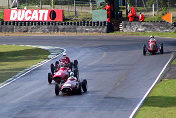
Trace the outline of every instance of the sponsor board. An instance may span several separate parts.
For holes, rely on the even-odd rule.
[[[29,9],[31,10],[27,9],[4,9],[4,21],[63,21],[63,10],[61,9]]]

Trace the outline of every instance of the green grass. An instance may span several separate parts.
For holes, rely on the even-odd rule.
[[[0,33],[0,36],[39,36],[43,35],[41,36],[50,35],[57,35],[55,36],[62,35],[71,35],[69,36],[76,35],[114,35],[119,36],[117,35],[122,36],[139,36],[144,37],[142,36],[151,37],[149,36],[154,35],[156,38],[157,40],[157,37],[167,37],[176,38],[176,32],[123,32],[115,31],[117,32],[109,33],[83,33],[69,32],[65,33],[67,32],[48,33],[44,33],[46,34],[40,33],[26,33],[22,32],[18,33],[14,32],[16,33]]]
[[[145,22],[152,21],[164,21],[161,17],[163,16],[145,16]],[[123,16],[122,20],[125,21],[129,21],[129,18],[125,16],[127,15],[123,14]],[[172,20],[172,22],[176,22],[176,17],[173,17]],[[138,17],[137,17],[133,20],[138,21],[139,21]]]
[[[0,10],[0,21],[3,21],[4,19],[4,12],[1,8]]]
[[[88,21],[92,20],[92,14],[90,13],[84,12],[80,12],[78,13],[78,17],[74,19],[75,15],[75,12],[69,11],[71,12],[64,11],[64,17],[65,17],[64,21],[70,22],[77,21]]]
[[[49,52],[49,51],[37,48],[25,46],[21,46],[7,45],[0,45],[0,83],[8,79],[19,72],[27,68],[28,68],[33,65],[36,64],[41,61],[48,58]]]
[[[162,21],[162,20],[161,16],[146,16],[145,19],[145,21]]]
[[[175,58],[171,64],[173,65],[176,65],[176,60]]]
[[[162,17],[161,19],[162,16],[146,16],[145,19],[145,21],[163,21]],[[176,22],[176,17],[173,17],[172,20],[172,22]]]
[[[128,36],[126,35],[133,36],[145,36],[150,37],[150,35],[154,35],[156,37],[167,37],[176,38],[176,32],[120,32],[116,31],[118,32],[108,33],[110,34],[119,35],[123,35]]]
[[[156,86],[152,91],[151,93],[146,100],[144,104],[141,108],[139,112],[137,113],[136,118],[175,118],[176,116],[176,79],[171,79],[173,80],[164,80],[157,85]]]

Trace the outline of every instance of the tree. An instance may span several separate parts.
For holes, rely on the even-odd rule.
[[[168,6],[166,0],[159,0],[159,7],[161,8],[163,12],[167,12]]]
[[[146,4],[147,4],[148,7],[150,7],[154,4],[156,4],[156,0],[147,0]]]
[[[169,7],[175,7],[176,1],[176,0],[168,0],[169,4]]]

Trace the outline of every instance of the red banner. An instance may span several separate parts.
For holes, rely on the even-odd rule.
[[[4,9],[4,21],[63,21],[63,10],[61,9],[48,9],[50,10],[46,9]]]

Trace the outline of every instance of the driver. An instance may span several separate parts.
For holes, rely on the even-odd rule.
[[[153,35],[151,37],[150,35],[150,40],[148,41],[156,41]]]
[[[71,71],[71,69],[66,65],[68,64],[63,64],[63,66],[67,71],[69,74]]]
[[[60,68],[61,66],[63,71],[64,70],[68,72],[69,74],[71,71],[71,69],[66,65],[68,64],[66,64],[62,62],[61,61]]]
[[[69,65],[70,61],[69,57],[67,57],[65,51],[63,54],[63,58],[60,60],[67,62]]]
[[[154,41],[154,42],[157,47],[157,40],[153,37],[155,36],[151,35],[149,41],[151,41],[149,42]]]
[[[69,76],[68,80],[73,80],[77,81],[79,80],[75,77],[74,76],[74,72],[70,72],[70,78]]]

